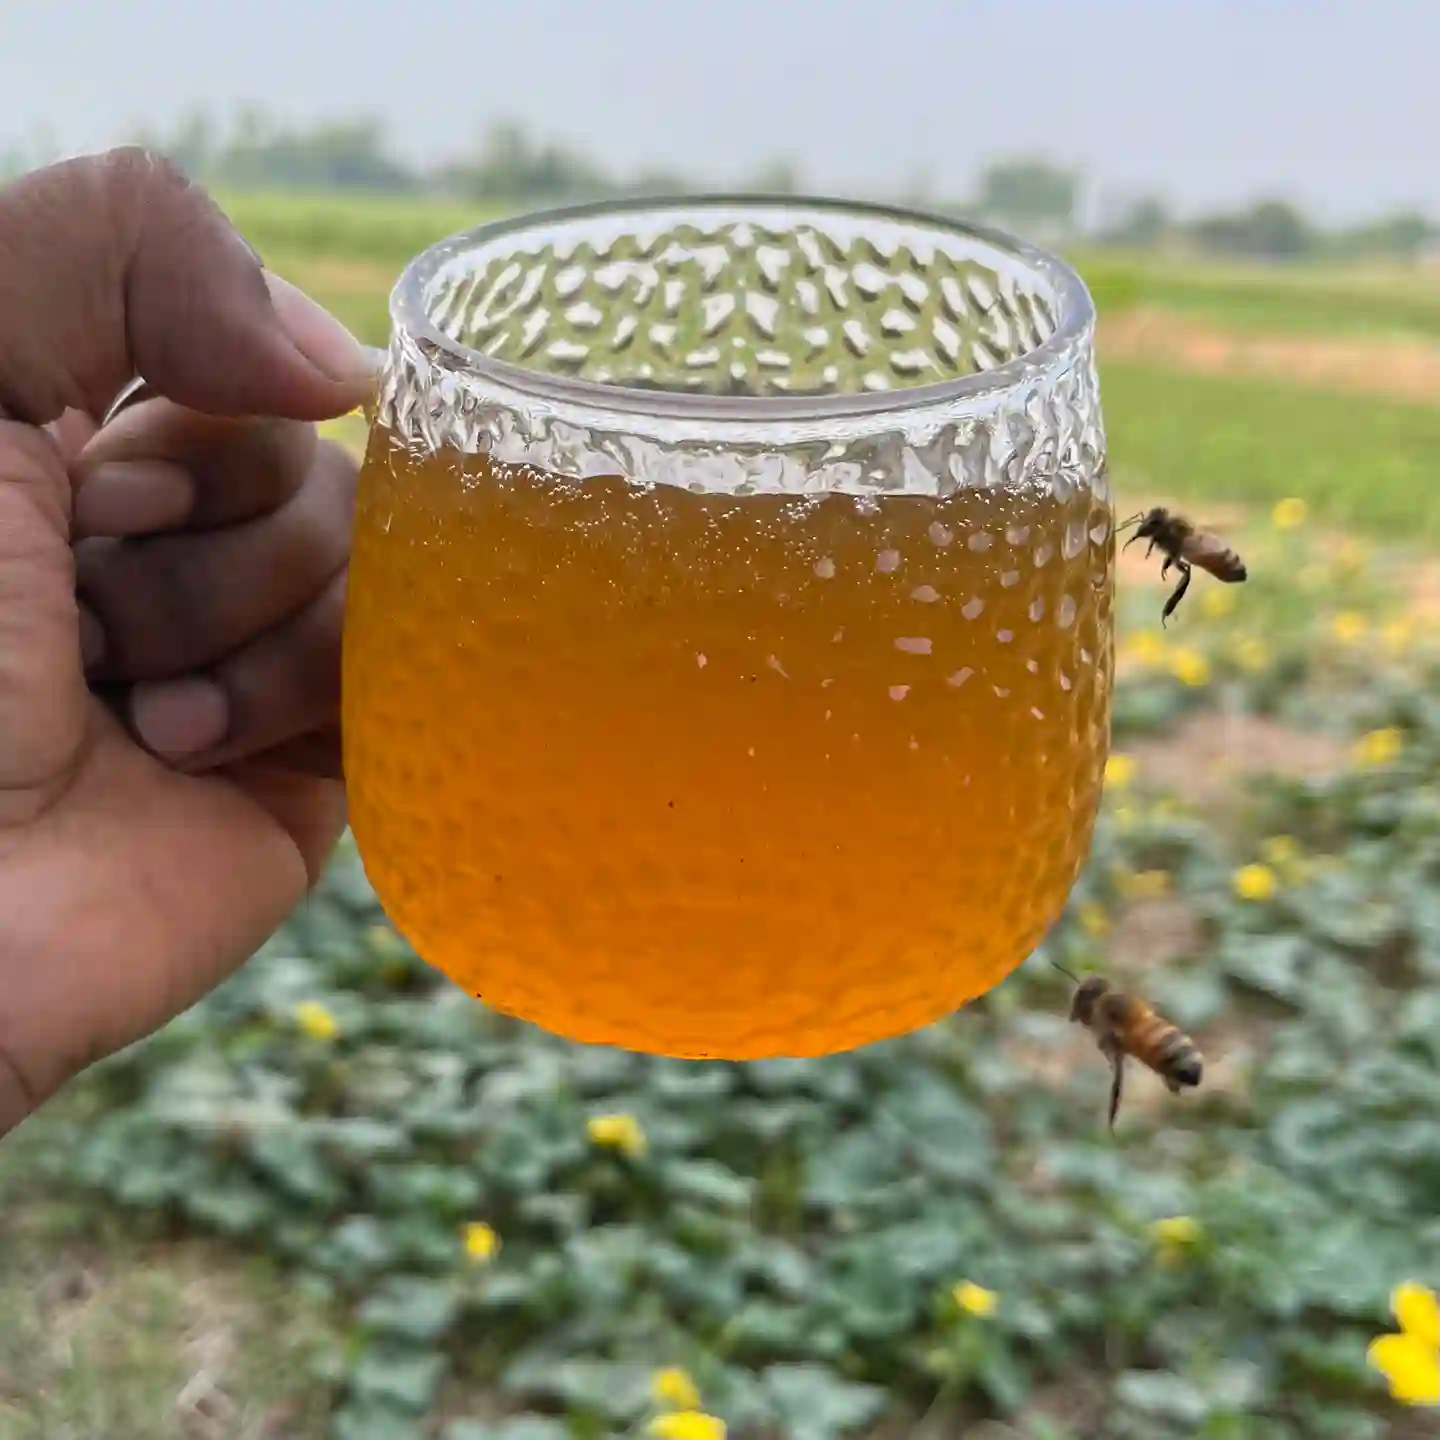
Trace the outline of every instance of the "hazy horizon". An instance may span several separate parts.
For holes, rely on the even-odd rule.
[[[0,147],[48,136],[63,153],[100,148],[132,136],[139,124],[163,129],[198,107],[225,121],[247,102],[289,122],[372,115],[384,120],[398,153],[413,161],[451,158],[492,121],[510,117],[623,171],[666,165],[723,185],[770,158],[793,158],[811,190],[926,188],[932,195],[964,195],[987,159],[1036,152],[1083,171],[1090,200],[1154,191],[1188,214],[1280,195],[1332,224],[1415,207],[1440,220],[1440,167],[1420,161],[1419,142],[1440,132],[1440,93],[1429,74],[1440,48],[1440,7],[1420,0],[1304,5],[1298,0],[1174,0],[1163,7],[1129,0],[1095,0],[1084,8],[1058,0],[915,0],[887,11],[851,0],[806,7],[789,0],[740,0],[694,13],[653,0],[617,0],[595,13],[555,0],[429,8],[422,22],[376,0],[191,4],[156,0],[141,18],[134,8],[18,0],[0,24]]]

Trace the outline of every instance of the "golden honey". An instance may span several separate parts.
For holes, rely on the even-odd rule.
[[[945,498],[705,494],[605,477],[576,481],[449,452],[417,458],[377,426],[359,486],[345,646],[344,727],[352,825],[370,877],[393,920],[422,956],[489,1005],[572,1038],[691,1058],[829,1054],[934,1021],[987,989],[1024,959],[1059,913],[1088,848],[1108,738],[1112,540],[1109,506],[1083,486],[1063,500],[1044,492],[965,488]]]

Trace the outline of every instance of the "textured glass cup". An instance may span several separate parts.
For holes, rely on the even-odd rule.
[[[992,986],[1024,959],[1059,913],[1088,849],[1108,744],[1114,538],[1087,292],[1070,268],[1012,238],[921,215],[832,201],[717,199],[574,208],[489,226],[445,241],[412,262],[392,296],[394,331],[358,497],[344,657],[344,733],[352,828],[381,903],[421,955],[490,1005],[574,1038],[687,1058],[828,1054],[930,1023]]]

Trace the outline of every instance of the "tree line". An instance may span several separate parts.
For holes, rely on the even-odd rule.
[[[247,109],[227,125],[204,113],[194,113],[166,131],[137,128],[131,138],[164,153],[204,183],[236,189],[343,190],[536,205],[591,198],[693,193],[706,185],[676,170],[655,168],[622,175],[580,149],[541,137],[511,119],[491,123],[462,156],[427,169],[394,153],[382,123],[370,118],[339,118],[299,126]],[[1440,242],[1440,228],[1419,212],[1394,213],[1348,229],[1323,228],[1285,198],[1264,198],[1232,211],[1182,219],[1160,195],[1140,195],[1119,203],[1101,203],[1099,219],[1088,218],[1086,184],[1080,173],[1042,156],[999,157],[983,168],[969,196],[935,197],[922,184],[886,197],[985,220],[1046,240],[1085,240],[1125,248],[1179,248],[1229,256],[1282,260],[1316,257],[1381,256],[1412,260]],[[804,179],[795,163],[777,157],[758,166],[731,188],[780,195],[803,191]],[[41,162],[48,157],[0,148],[0,174]]]

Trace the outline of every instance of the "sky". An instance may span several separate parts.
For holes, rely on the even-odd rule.
[[[426,161],[454,157],[493,119],[517,118],[541,135],[581,147],[620,171],[661,163],[716,184],[734,183],[767,157],[793,156],[810,191],[969,194],[981,165],[999,155],[1040,152],[1083,171],[1091,196],[1159,192],[1186,214],[1280,194],[1333,223],[1416,206],[1440,218],[1440,84],[1440,4],[1435,0],[836,0],[448,0],[138,0],[0,0],[0,148],[46,135],[67,154],[129,139],[138,121],[162,128],[196,106],[226,118],[247,101],[292,121],[374,114],[385,121],[401,154]]]

